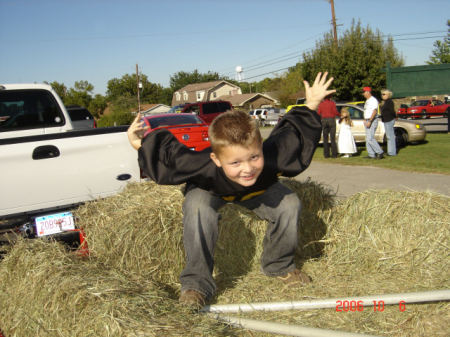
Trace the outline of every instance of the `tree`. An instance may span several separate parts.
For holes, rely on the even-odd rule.
[[[96,94],[94,98],[91,101],[89,105],[88,109],[92,114],[93,116],[98,118],[102,115],[105,110],[107,106],[107,102],[106,97],[99,94]]]
[[[113,103],[122,96],[125,96],[134,99],[136,110],[138,105],[137,98],[137,80],[135,74],[126,74],[120,79],[115,78],[108,81],[107,88],[107,97],[109,101]],[[140,89],[140,99],[141,103],[160,103],[160,97],[164,97],[163,93],[164,89],[161,85],[151,83],[145,74],[139,74],[139,80],[142,84],[142,89]]]
[[[158,103],[165,104],[169,106],[172,104],[173,92],[171,88],[163,88],[160,92],[158,98]]]
[[[433,45],[436,49],[432,51],[432,56],[430,56],[430,61],[425,62],[430,65],[437,64],[450,63],[450,20],[447,21],[448,31],[447,36],[445,37],[443,41],[439,40],[435,41]]]
[[[49,83],[46,81],[43,82],[43,83],[51,85],[63,102],[64,103],[67,94],[67,90],[66,86],[62,83],[61,84],[56,81]]]
[[[209,71],[204,74],[199,73],[198,70],[194,70],[192,73],[181,71],[177,73],[170,77],[170,87],[172,90],[174,92],[187,85],[195,83],[201,83],[221,80],[222,79],[217,72],[213,72]]]
[[[94,86],[87,81],[76,81],[74,87],[75,88],[70,88],[68,92],[64,101],[64,105],[78,105],[86,107],[89,107],[90,103],[93,99],[92,97]]]
[[[278,99],[280,104],[280,107],[285,108],[291,104],[295,104],[296,100],[295,98],[292,98],[292,95],[304,89],[303,80],[301,73],[301,67],[297,66],[290,69],[281,76],[279,78],[278,85],[274,91],[276,91],[278,95]]]
[[[310,83],[313,82],[318,72],[329,71],[329,77],[334,77],[332,88],[337,90],[335,97],[336,100],[358,100],[362,99],[362,87],[369,86],[376,92],[380,92],[386,85],[386,75],[379,70],[385,67],[385,62],[390,60],[392,67],[399,67],[404,66],[405,62],[403,56],[399,54],[393,44],[392,37],[384,41],[383,34],[379,31],[374,32],[368,27],[363,29],[359,21],[356,25],[353,20],[350,30],[345,31],[342,37],[339,38],[338,46],[337,50],[334,45],[334,41],[331,32],[325,34],[323,40],[318,41],[314,50],[303,54],[303,61],[301,64],[301,73],[305,80]]]

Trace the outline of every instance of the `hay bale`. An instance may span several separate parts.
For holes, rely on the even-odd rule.
[[[149,183],[131,184],[121,193],[113,197],[87,204],[76,211],[76,215],[81,219],[80,224],[84,229],[92,256],[111,268],[138,275],[151,280],[178,286],[178,278],[185,264],[185,258],[183,245],[182,204],[184,200],[183,191],[185,186],[162,186],[149,181]],[[259,219],[253,212],[235,205],[226,205],[220,211],[222,219],[219,223],[220,234],[216,252],[216,274],[224,273],[226,277],[241,275],[251,270],[259,270],[259,260],[262,249],[262,243],[267,223]],[[320,218],[317,212],[332,207],[335,195],[329,189],[310,181],[300,183],[294,180],[282,179],[280,180],[298,194],[304,205],[300,222],[309,226],[300,226],[299,237],[301,243],[307,243],[321,239],[326,234],[326,226]],[[299,258],[307,258],[318,254],[323,250],[323,246],[312,244],[299,253]]]
[[[42,240],[20,240],[10,251],[0,265],[0,325],[6,337],[38,335],[78,336],[235,335],[234,330],[208,317],[197,315],[177,303],[179,292],[178,276],[184,266],[184,251],[182,245],[182,221],[181,206],[184,199],[180,187],[159,186],[153,183],[132,184],[118,195],[86,204],[76,212],[84,228],[92,255],[85,259],[76,258],[59,244]],[[330,189],[310,181],[302,182],[283,179],[284,183],[298,194],[304,206],[299,229],[300,248],[296,263],[314,278],[314,283],[298,290],[284,288],[277,280],[259,274],[259,259],[266,223],[247,210],[230,204],[221,209],[220,236],[217,246],[215,274],[219,288],[213,303],[231,303],[294,300],[311,297],[319,298],[441,289],[449,288],[449,249],[450,245],[448,197],[430,193],[382,191],[369,191],[358,194],[335,205],[334,196]],[[395,307],[386,307],[383,312],[337,312],[333,310],[294,311],[279,313],[247,313],[244,317],[344,331],[386,334],[394,336],[427,335],[450,330],[448,302],[407,306],[404,312]],[[269,334],[251,332],[255,336],[265,336]]]

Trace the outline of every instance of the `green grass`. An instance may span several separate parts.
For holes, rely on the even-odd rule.
[[[425,141],[417,144],[409,144],[405,147],[398,150],[397,156],[393,157],[386,156],[384,160],[378,160],[364,159],[368,154],[364,144],[358,144],[358,151],[353,157],[349,158],[325,159],[323,155],[323,148],[321,144],[314,153],[313,161],[324,163],[328,163],[348,165],[365,166],[373,166],[403,171],[423,173],[434,173],[450,175],[450,134],[427,134]],[[383,150],[387,153],[386,145],[382,145]]]

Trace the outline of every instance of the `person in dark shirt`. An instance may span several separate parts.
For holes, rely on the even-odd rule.
[[[336,130],[336,116],[341,116],[337,110],[336,105],[331,99],[332,95],[328,95],[320,104],[318,108],[318,113],[321,117],[323,136],[323,141],[324,157],[329,159],[330,154],[328,139],[330,135],[331,147],[331,154],[332,158],[337,158]]]
[[[396,156],[397,153],[394,126],[395,122],[398,118],[394,107],[394,103],[391,97],[392,97],[393,93],[389,90],[385,89],[381,91],[381,92],[384,103],[381,108],[381,118],[384,124],[386,133],[387,143],[387,152],[388,156]]]
[[[215,118],[209,129],[211,147],[199,152],[192,151],[182,144],[166,129],[155,130],[142,139],[147,127],[143,127],[139,114],[129,128],[128,135],[131,145],[137,150],[140,168],[156,183],[171,185],[186,183],[185,201],[183,205],[183,240],[186,253],[186,266],[180,275],[181,289],[180,302],[201,307],[213,296],[217,288],[212,275],[214,264],[214,249],[218,235],[219,208],[228,203],[234,203],[250,209],[262,219],[269,222],[264,241],[264,247],[261,259],[261,272],[267,276],[277,277],[288,286],[297,287],[311,282],[310,277],[296,268],[294,258],[298,244],[297,229],[301,206],[298,196],[278,181],[278,176],[294,177],[308,167],[320,139],[321,129],[320,118],[315,111],[324,97],[336,90],[327,90],[333,79],[319,73],[312,87],[304,80],[307,102],[306,106],[292,108],[276,126],[267,140],[263,141],[256,123],[247,113],[240,111],[230,111]]]

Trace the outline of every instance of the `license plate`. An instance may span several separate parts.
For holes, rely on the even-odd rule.
[[[64,213],[54,214],[36,218],[36,232],[38,236],[42,236],[60,233],[65,231],[74,230],[75,228],[73,216],[71,212],[66,212]]]

